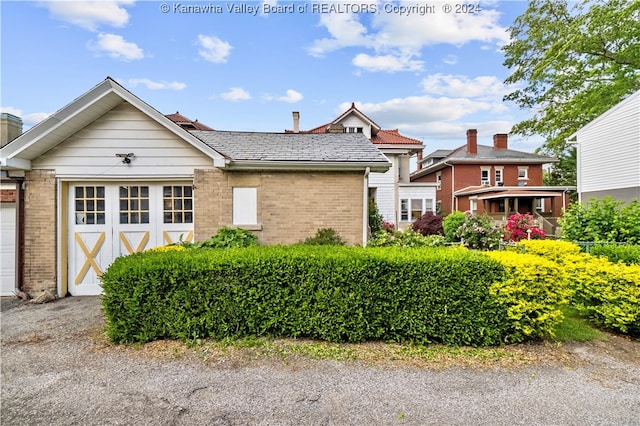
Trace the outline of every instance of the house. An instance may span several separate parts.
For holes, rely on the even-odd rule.
[[[400,229],[409,225],[427,211],[435,211],[436,205],[436,184],[431,182],[412,182],[410,178],[412,158],[420,157],[423,150],[423,145],[421,141],[401,135],[398,129],[385,130],[361,111],[353,103],[347,110],[332,121],[306,131],[299,131],[299,112],[293,112],[294,130],[286,130],[287,133],[325,134],[329,133],[363,134],[370,140],[372,144],[382,152],[392,165],[387,172],[371,172],[369,182],[369,198],[375,202],[384,220],[393,223]]]
[[[640,90],[626,98],[570,136],[568,141],[577,144],[577,188],[580,201],[587,201],[591,198],[601,198],[605,196],[610,196],[622,202],[627,202],[640,199]]]
[[[221,132],[198,126],[188,118],[162,114],[110,78],[106,79],[2,148],[0,154],[3,175],[16,182],[16,206],[21,224],[22,243],[17,252],[19,268],[14,286],[32,295],[49,289],[60,296],[101,294],[99,276],[116,257],[179,241],[206,240],[226,225],[252,230],[263,244],[294,243],[314,235],[317,229],[332,227],[350,244],[365,244],[367,236],[367,202],[370,173],[385,173],[391,165],[363,134],[305,134],[238,132]]]
[[[436,194],[439,211],[446,215],[454,211],[470,211],[477,214],[488,214],[500,221],[506,220],[511,213],[534,213],[544,222],[547,233],[555,231],[555,218],[559,217],[569,201],[569,191],[575,187],[552,187],[543,185],[543,165],[557,161],[556,158],[508,149],[508,134],[494,134],[492,146],[478,144],[477,130],[471,128],[467,133],[466,144],[452,150],[437,150],[421,159],[422,167],[411,175],[411,180],[415,182],[434,182],[438,184]]]

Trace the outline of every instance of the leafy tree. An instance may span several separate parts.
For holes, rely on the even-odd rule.
[[[369,199],[368,214],[368,223],[371,236],[372,235],[379,231],[384,229],[383,224],[383,217],[380,213],[376,203],[373,199]]]
[[[503,49],[505,53],[505,65],[513,71],[505,82],[514,88],[504,99],[534,113],[531,117],[515,125],[511,132],[522,136],[540,135],[547,140],[539,151],[561,158],[550,177],[560,184],[575,183],[575,164],[571,160],[572,154],[567,152],[567,138],[580,128],[640,88],[640,44],[638,26],[640,19],[640,2],[633,0],[583,0],[579,1],[559,0],[532,0],[526,11],[516,19],[510,30],[511,40]]]

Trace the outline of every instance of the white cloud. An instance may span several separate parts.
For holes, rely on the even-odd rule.
[[[453,54],[448,54],[444,59],[443,57],[442,62],[448,65],[454,65],[458,63],[458,58],[457,56]]]
[[[24,131],[25,130],[39,123],[49,117],[52,113],[39,112],[27,114],[23,114],[23,111],[14,107],[9,106],[5,107],[0,107],[0,112],[5,113],[11,114],[18,117],[22,119]]]
[[[359,22],[357,15],[345,13],[343,14],[322,14],[320,18],[320,24],[326,27],[329,33],[333,37],[320,39],[313,42],[308,51],[312,56],[321,57],[332,51],[351,46],[362,46],[373,47],[373,41],[366,36],[367,31],[366,27]]]
[[[363,53],[356,55],[352,62],[355,66],[370,71],[396,72],[401,71],[420,71],[423,67],[423,62],[413,60],[408,56],[403,56],[383,55],[373,56]]]
[[[145,78],[138,79],[129,79],[128,83],[131,87],[135,87],[139,85],[143,85],[150,90],[182,90],[186,87],[185,83],[175,81],[171,82],[163,81],[155,81]]]
[[[278,101],[290,103],[295,103],[300,101],[303,99],[303,95],[300,93],[292,89],[288,89],[285,96],[281,96],[277,98]]]
[[[220,39],[220,38],[213,36],[208,36],[200,34],[198,37],[198,45],[200,46],[199,53],[201,57],[210,62],[217,63],[226,63],[228,58],[233,47],[227,42]]]
[[[221,94],[220,96],[225,100],[230,101],[236,101],[247,100],[251,99],[251,95],[246,91],[242,88],[238,87],[231,87],[229,91]]]
[[[315,40],[307,50],[311,56],[321,57],[333,51],[348,47],[357,47],[374,50],[375,55],[361,53],[354,58],[353,65],[372,71],[415,71],[418,66],[422,67],[422,62],[413,60],[425,46],[444,44],[460,46],[473,41],[478,41],[501,46],[509,41],[507,28],[498,25],[500,14],[497,10],[485,9],[480,13],[470,14],[438,13],[430,18],[425,26],[425,17],[418,14],[404,14],[387,12],[384,8],[390,5],[413,5],[416,1],[402,1],[391,3],[378,3],[379,13],[374,15],[346,13],[336,14],[321,14],[320,25],[327,29],[329,37]],[[367,28],[359,19],[370,16],[371,22]],[[398,68],[398,61],[388,60],[391,58],[401,59],[406,66]],[[455,63],[456,58],[451,56],[444,59],[444,63]]]
[[[136,1],[130,0],[96,1],[58,1],[54,0],[43,3],[49,10],[54,18],[73,24],[90,31],[96,31],[100,25],[108,25],[114,27],[123,27],[129,22],[129,15],[127,11],[123,6],[131,5]]]
[[[88,47],[93,50],[98,52],[103,51],[107,53],[112,58],[125,61],[138,60],[145,57],[144,51],[134,43],[126,41],[122,36],[114,34],[100,33],[96,41],[89,42]]]
[[[421,85],[425,92],[429,94],[464,97],[489,97],[497,99],[501,99],[508,91],[502,81],[494,76],[480,76],[472,78],[462,75],[448,75],[439,73],[428,76],[422,80]]]

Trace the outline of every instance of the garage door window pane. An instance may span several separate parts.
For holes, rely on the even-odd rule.
[[[193,223],[193,206],[192,187],[187,185],[169,185],[163,187],[163,215],[164,223]]]
[[[133,186],[121,186],[119,191],[120,197],[119,203],[120,207],[120,224],[149,224],[149,186]]]
[[[75,188],[75,198],[74,202],[75,210],[75,224],[85,225],[104,224],[105,218],[105,196],[104,186],[82,186]]]

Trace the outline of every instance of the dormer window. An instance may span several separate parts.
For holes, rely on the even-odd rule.
[[[347,133],[363,133],[363,127],[345,127],[344,132]]]

